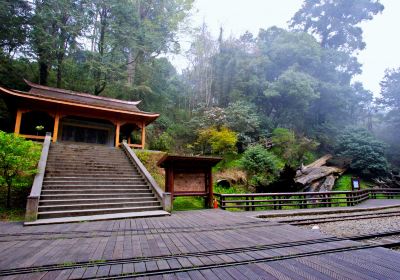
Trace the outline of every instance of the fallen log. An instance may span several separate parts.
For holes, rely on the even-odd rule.
[[[334,175],[338,175],[342,174],[345,170],[341,168],[328,166],[322,166],[320,167],[316,167],[308,170],[307,173],[301,175],[295,178],[295,182],[304,185],[308,185],[313,182],[320,179],[328,176],[333,174]]]
[[[324,182],[322,184],[319,191],[321,192],[332,191],[332,189],[335,183],[336,177],[337,176],[331,175],[330,175],[326,177]]]
[[[332,154],[328,154],[322,157],[310,164],[305,166],[301,166],[301,168],[297,171],[296,176],[297,177],[302,175],[303,174],[307,174],[313,170],[313,169],[321,167],[325,165],[326,165],[327,161],[331,159],[332,158]]]

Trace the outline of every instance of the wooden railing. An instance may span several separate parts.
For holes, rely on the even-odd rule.
[[[300,209],[323,207],[330,207],[353,206],[358,204],[370,198],[400,198],[400,188],[381,189],[375,188],[377,189],[366,189],[355,191],[342,191],[320,192],[305,192],[283,193],[262,193],[240,194],[213,194],[217,197],[220,209],[239,209],[247,211],[264,210],[298,209]]]

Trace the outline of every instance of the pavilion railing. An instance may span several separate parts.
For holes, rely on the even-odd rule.
[[[220,208],[225,210],[228,209],[238,209],[247,211],[264,210],[300,209],[324,207],[337,207],[354,206],[370,198],[400,198],[400,188],[372,188],[354,191],[341,191],[319,192],[304,192],[282,193],[262,193],[240,194],[219,194],[215,193],[214,195],[218,200]]]

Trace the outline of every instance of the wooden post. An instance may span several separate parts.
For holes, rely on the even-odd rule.
[[[141,144],[143,150],[145,147],[145,131],[146,127],[144,122],[142,122],[141,133]]]
[[[115,147],[119,147],[119,143],[120,131],[120,124],[118,121],[116,124],[116,128],[115,143]]]
[[[212,208],[213,206],[213,188],[212,175],[212,171],[211,167],[205,172],[207,173],[206,178],[206,185],[207,183],[206,189],[208,192],[207,201],[208,207]]]
[[[173,203],[174,195],[174,175],[173,168],[174,167],[170,166],[166,168],[166,178],[165,185],[166,183],[165,190],[166,192],[170,192],[171,194],[171,200]]]
[[[17,111],[16,118],[15,128],[14,133],[18,135],[19,133],[20,135],[20,128],[22,116],[22,110],[18,109]]]
[[[59,125],[60,114],[58,113],[55,114],[54,124],[53,133],[52,142],[56,142],[57,141]]]

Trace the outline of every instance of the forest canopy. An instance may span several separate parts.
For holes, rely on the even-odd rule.
[[[354,171],[371,176],[384,176],[385,171],[399,166],[400,144],[400,69],[388,69],[381,83],[382,93],[378,98],[353,79],[362,70],[356,54],[366,47],[359,23],[373,20],[385,7],[377,0],[305,0],[302,6],[289,20],[289,28],[264,27],[256,34],[246,32],[240,36],[226,36],[222,25],[217,39],[212,36],[206,23],[191,30],[188,23],[193,12],[193,0],[136,1],[120,0],[101,1],[97,0],[5,0],[0,2],[0,86],[26,91],[23,78],[42,84],[127,100],[142,100],[141,110],[158,112],[162,115],[149,129],[149,148],[195,154],[241,154],[250,148],[244,160],[249,162],[261,154],[266,156],[268,166],[276,175],[278,166],[286,164],[295,167],[325,153],[354,156]],[[169,62],[168,55],[181,52],[178,35],[189,31],[191,40],[189,49],[185,54],[189,65],[180,72]],[[378,157],[372,166],[363,166],[371,162],[348,140],[368,135],[360,145]],[[0,107],[1,129],[10,131],[14,117],[1,102]],[[278,143],[271,150],[270,141]]]

